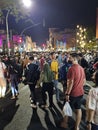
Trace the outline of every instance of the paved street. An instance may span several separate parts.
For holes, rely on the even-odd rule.
[[[98,78],[97,74],[98,68],[98,0],[31,0],[0,0],[0,130],[73,130],[77,129],[82,130],[86,130],[91,125],[92,130],[94,125],[94,127],[98,127],[97,120],[97,113],[98,105],[97,96]],[[69,106],[66,113],[66,102],[67,102]],[[69,128],[64,129],[59,126],[67,127]],[[85,79],[87,80],[85,85],[83,84]],[[33,86],[37,82],[38,87]],[[71,115],[67,120],[66,116]],[[44,84],[40,84],[41,81]],[[60,92],[60,98],[58,92]],[[91,109],[94,109],[92,113]],[[45,106],[46,101],[47,99],[47,103]],[[29,84],[29,86],[24,84]],[[48,90],[48,93],[45,91]],[[90,88],[91,90],[89,94]],[[53,99],[51,98],[53,95]]]
[[[60,108],[62,107],[62,101],[61,104],[57,105],[55,98],[55,94],[54,97],[54,106],[52,110],[48,109],[50,108],[43,109],[39,107],[37,109],[33,109],[30,107],[29,94],[30,94],[28,86],[23,86],[23,84],[22,83],[19,87],[20,92],[19,95],[19,99],[15,101],[15,100],[12,101],[8,96],[7,99],[0,99],[5,101],[2,102],[4,102],[3,107],[4,105],[4,110],[3,108],[1,113],[0,111],[0,130],[58,130],[62,129],[57,127],[58,122],[62,119],[62,112]],[[85,108],[83,105],[83,119],[81,125],[81,130],[85,130],[84,117],[85,119]],[[70,129],[73,125],[74,121],[73,119],[70,119],[69,123]],[[38,99],[40,102],[39,98],[40,96],[40,92],[39,91]],[[5,102],[6,103],[8,103],[6,108]],[[62,88],[60,84],[60,88],[62,91]]]

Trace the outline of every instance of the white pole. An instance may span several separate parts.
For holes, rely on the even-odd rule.
[[[7,40],[7,51],[8,55],[10,55],[9,46],[9,33],[8,22],[8,18],[10,10],[9,9],[6,15],[6,28]]]

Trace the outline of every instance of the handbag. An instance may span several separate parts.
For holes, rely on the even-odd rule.
[[[63,109],[64,116],[72,116],[72,110],[70,105],[69,102],[66,102],[63,108]]]

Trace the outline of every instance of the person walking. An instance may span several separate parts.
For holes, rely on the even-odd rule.
[[[34,56],[31,56],[29,59],[29,63],[26,67],[25,75],[27,83],[29,86],[31,94],[30,93],[30,98],[32,102],[31,103],[31,107],[33,108],[37,108],[36,103],[36,96],[35,87],[37,83],[38,78],[39,80],[40,74],[39,67],[36,63],[35,65]]]
[[[78,64],[78,55],[76,53],[72,53],[71,55],[70,53],[70,61],[72,61],[72,65],[69,69],[67,75],[67,88],[65,92],[66,100],[67,101],[69,102],[72,109],[73,110],[75,109],[76,115],[75,128],[74,126],[73,130],[80,130],[79,126],[80,124],[82,115],[81,106],[84,93],[84,91],[83,87],[85,83],[86,82],[84,69]],[[68,117],[65,116],[63,122],[62,121],[61,126],[66,128],[68,126],[67,122],[68,124]]]
[[[54,85],[56,92],[56,98],[57,102],[60,102],[60,95],[58,85],[58,68],[59,70],[58,66],[59,68],[58,62],[56,58],[56,56],[55,52],[53,52],[49,55],[51,55],[51,64],[50,64],[52,72],[54,73]]]
[[[18,96],[19,92],[18,90],[19,78],[18,80],[19,76],[18,74],[20,73],[19,65],[16,63],[15,57],[12,57],[10,61],[10,64],[8,68],[9,76],[10,81],[11,85],[12,98],[10,99],[14,99]]]
[[[0,98],[5,97],[6,87],[6,80],[4,74],[6,70],[6,65],[3,63],[1,57],[0,59]]]
[[[95,83],[95,87],[94,87],[90,90],[88,95],[86,104],[87,106],[87,116],[86,114],[87,122],[87,129],[90,130],[98,130],[98,71],[96,71],[93,76]]]
[[[48,107],[47,103],[46,102],[47,98],[45,98],[46,96],[46,92],[48,92],[49,98],[49,107],[52,108],[53,104],[53,81],[54,77],[53,73],[50,68],[49,64],[46,62],[45,64],[44,62],[43,70],[40,75],[40,79],[38,83],[38,87],[39,85],[42,81],[42,96],[43,104],[44,105],[40,106],[45,108]]]

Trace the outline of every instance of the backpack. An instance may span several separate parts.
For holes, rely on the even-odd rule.
[[[62,81],[62,80],[66,81],[67,79],[67,75],[68,67],[65,63],[63,66],[62,65],[59,71],[59,80]]]
[[[26,67],[25,72],[25,77],[28,84],[32,83],[36,83],[40,76],[40,72],[39,67],[38,65],[31,63],[33,64],[30,64]]]
[[[12,74],[19,74],[20,70],[19,72],[19,66],[16,64],[12,65],[10,65],[9,68],[9,73]]]

